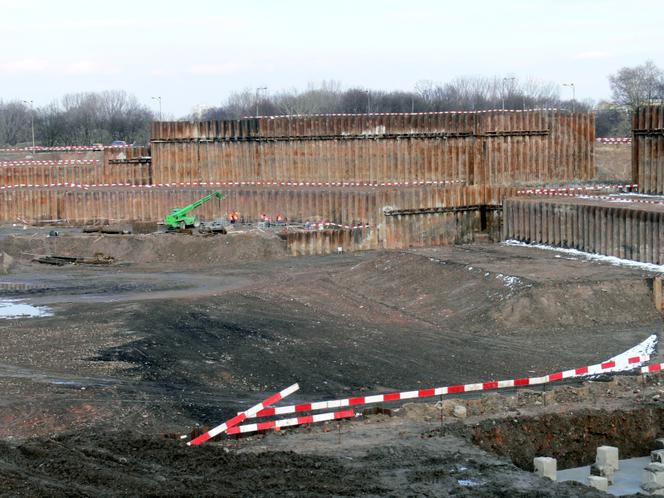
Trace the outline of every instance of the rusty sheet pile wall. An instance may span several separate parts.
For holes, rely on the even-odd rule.
[[[10,159],[0,160],[0,187],[79,185],[148,185],[152,184],[151,166],[149,158],[149,147],[119,147],[117,148],[105,148],[101,151],[84,151],[53,154],[49,153],[40,153],[29,155],[29,159]]]
[[[200,207],[196,213],[204,219],[213,219],[226,216],[230,211],[238,211],[244,221],[256,221],[264,213],[274,219],[279,214],[296,223],[333,221],[347,231],[353,232],[352,241],[355,249],[391,248],[443,244],[472,240],[472,231],[481,229],[482,213],[474,206],[495,205],[496,199],[515,194],[515,188],[494,188],[487,186],[470,186],[440,187],[430,186],[398,189],[349,188],[345,189],[308,188],[234,188],[225,190],[225,199],[212,201]],[[34,188],[0,191],[0,205],[5,207],[1,213],[2,221],[19,221],[37,223],[63,221],[72,224],[101,223],[132,220],[141,221],[160,221],[173,207],[186,205],[207,194],[210,190],[203,188],[172,188],[94,189]]]
[[[504,239],[515,239],[523,242],[538,243],[656,264],[664,264],[664,206],[660,205],[647,206],[635,204],[572,199],[511,198],[505,200],[503,210],[504,221],[503,228]]]
[[[470,184],[506,185],[592,179],[595,175],[593,152],[595,137],[594,115],[590,113],[573,113],[551,110],[509,111],[271,117],[250,118],[236,121],[184,122],[157,122],[153,124],[151,144],[156,184],[233,181],[364,182],[395,182],[437,180],[461,181]]]
[[[339,246],[349,249],[394,248],[471,241],[477,231],[494,230],[501,218],[499,207],[506,196],[516,195],[517,186],[593,179],[594,175],[594,115],[587,113],[573,113],[550,110],[439,113],[262,117],[231,121],[154,123],[150,149],[106,149],[94,162],[51,164],[8,164],[0,174],[0,221],[91,223],[123,221],[160,221],[174,207],[187,204],[216,189],[223,190],[226,200],[209,202],[196,212],[205,220],[221,217],[238,210],[245,221],[257,221],[263,213],[273,218],[280,214],[292,222],[330,222],[335,229],[288,235],[293,253],[327,252]]]
[[[641,192],[655,194],[664,194],[664,106],[648,106],[639,108],[634,114],[633,122],[632,175],[634,182],[639,184]]]

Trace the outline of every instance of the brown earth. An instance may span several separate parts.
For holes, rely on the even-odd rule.
[[[158,433],[185,433],[204,424],[212,425],[296,381],[302,385],[293,402],[547,373],[601,361],[625,350],[661,329],[661,317],[653,307],[648,273],[523,248],[481,245],[398,252],[369,252],[321,257],[285,258],[277,237],[255,233],[199,238],[181,235],[127,236],[72,235],[48,238],[38,232],[0,238],[0,250],[17,257],[16,268],[0,282],[3,295],[51,307],[54,316],[0,322],[0,438],[7,441],[0,457],[0,477],[22,495],[130,495],[136,488],[153,495],[273,494],[340,495],[428,494],[451,496],[596,496],[583,488],[551,487],[504,460],[496,460],[467,441],[468,433],[424,437],[437,418],[425,413],[368,424],[342,424],[342,436],[319,429],[284,438],[279,436],[242,442],[239,454],[230,441],[229,454],[213,443],[193,453],[179,441],[163,440]],[[48,267],[29,262],[31,255],[52,247],[69,255],[111,254],[129,263],[105,267]],[[524,410],[521,406],[481,408],[470,398],[466,402],[471,416],[485,418],[502,410]],[[297,458],[282,452],[296,450]],[[344,429],[358,436],[343,436]]]
[[[632,148],[631,144],[605,144],[595,143],[595,161],[597,169],[597,179],[604,181],[612,181],[631,182],[631,160]]]

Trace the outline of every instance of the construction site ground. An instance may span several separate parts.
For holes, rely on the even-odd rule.
[[[7,275],[0,276],[1,299],[17,299],[48,308],[53,315],[0,321],[0,494],[34,496],[382,495],[477,496],[603,496],[578,484],[552,484],[536,477],[527,469],[538,450],[560,440],[559,461],[568,466],[588,464],[595,447],[612,439],[635,440],[633,452],[647,454],[648,444],[663,431],[657,376],[643,384],[640,376],[561,386],[557,391],[529,390],[470,396],[455,402],[467,406],[469,418],[454,418],[450,403],[385,404],[394,411],[356,420],[188,447],[173,436],[216,424],[296,381],[302,386],[289,403],[538,375],[600,362],[660,332],[663,322],[653,303],[650,273],[535,249],[490,244],[288,258],[284,241],[274,234],[257,231],[205,237],[180,234],[114,235],[68,233],[47,238],[48,230],[7,228],[0,234],[0,250],[14,259]],[[114,257],[114,265],[47,266],[31,261],[44,254],[90,257],[97,253]]]

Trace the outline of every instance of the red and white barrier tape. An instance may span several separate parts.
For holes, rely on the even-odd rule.
[[[84,159],[82,160],[26,160],[4,161],[0,161],[0,166],[42,166],[65,165],[72,165],[95,164],[101,162],[96,159]]]
[[[347,113],[311,114],[301,115],[297,114],[285,115],[255,116],[244,116],[243,119],[256,119],[256,118],[273,120],[282,119],[302,118],[323,117],[336,117],[340,116],[351,117],[382,116],[433,115],[468,114],[501,113],[523,113],[549,111],[558,111],[561,109],[555,108],[533,108],[531,109],[498,109],[478,110],[470,111],[466,110],[448,111],[433,111],[421,112],[399,113],[369,113],[359,114]]]
[[[664,363],[654,363],[656,364],[649,365],[642,367],[641,368],[641,373],[645,373],[658,372],[664,370]]]
[[[457,385],[403,392],[396,392],[383,394],[301,404],[279,407],[266,408],[255,413],[255,417],[263,417],[353,406],[402,400],[422,398],[468,392],[491,390],[533,385],[539,385],[561,380],[610,372],[617,369],[636,368],[641,364],[649,360],[649,355],[642,355],[620,360],[613,360],[602,363],[551,374],[540,377],[514,379],[461,385]]]
[[[632,138],[628,137],[604,137],[602,138],[598,138],[595,140],[599,143],[606,144],[631,144],[632,142]]]
[[[0,186],[0,189],[6,189],[32,187],[37,188],[58,187],[81,188],[85,189],[94,188],[125,187],[148,189],[155,188],[207,187],[226,187],[269,186],[306,187],[371,187],[432,185],[439,185],[459,183],[466,183],[461,180],[445,180],[443,181],[425,181],[372,183],[354,182],[292,182],[270,181],[233,181],[211,182],[194,182],[162,183],[150,185],[137,185],[129,183],[104,183],[78,184],[65,182],[61,183],[41,184],[21,184]]]
[[[189,445],[199,445],[205,442],[232,427],[237,425],[248,418],[253,418],[257,412],[270,406],[271,405],[288,396],[299,389],[299,385],[296,383],[281,391],[269,397],[262,402],[241,413],[220,425],[197,437],[187,443]]]
[[[0,149],[0,152],[45,152],[54,151],[58,152],[67,151],[97,151],[106,149],[127,148],[134,147],[128,144],[126,145],[119,145],[105,146],[101,145],[95,146],[38,146],[34,147],[10,148],[4,148]]]
[[[620,197],[604,195],[578,194],[565,193],[559,192],[561,193],[552,193],[540,194],[542,195],[554,197],[570,197],[578,199],[597,200],[617,203],[628,204],[632,203],[654,205],[664,205],[664,200],[657,200],[628,197]]]
[[[278,430],[282,428],[327,421],[351,418],[356,416],[355,410],[346,410],[342,411],[304,416],[286,419],[250,424],[229,428],[227,432],[229,435],[249,433],[273,429]]]
[[[328,222],[323,223],[315,223],[310,225],[310,227],[321,230],[327,227],[331,227],[338,228],[354,230],[361,229],[370,228],[370,224],[352,225],[345,225],[334,223]]]
[[[626,189],[638,189],[638,184],[619,184],[617,185],[602,185],[590,186],[568,187],[559,187],[545,188],[547,187],[525,189],[517,191],[517,194],[528,194],[551,195],[558,193],[566,193],[581,192],[597,190]]]

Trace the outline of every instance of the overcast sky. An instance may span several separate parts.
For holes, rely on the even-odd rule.
[[[0,100],[27,99],[40,106],[71,92],[124,89],[155,109],[151,96],[162,96],[165,116],[180,117],[197,104],[218,105],[234,90],[267,86],[269,92],[306,87],[307,83],[333,79],[345,85],[378,89],[412,89],[419,80],[445,81],[460,75],[510,75],[576,85],[577,99],[609,97],[608,75],[623,66],[640,64],[649,59],[664,68],[664,0],[453,0],[307,0],[209,0],[184,1],[0,0]]]

